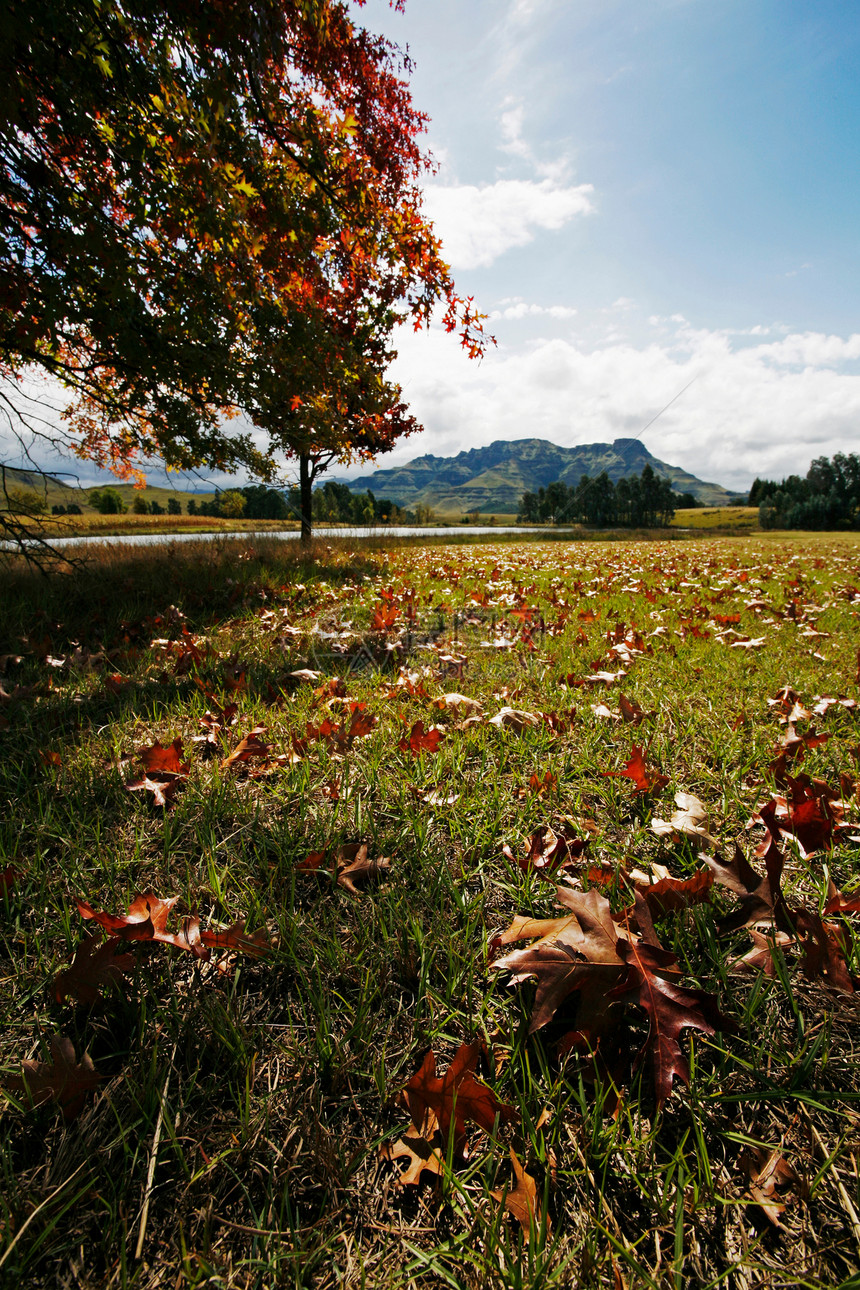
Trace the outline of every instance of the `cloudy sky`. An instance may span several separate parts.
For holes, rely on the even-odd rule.
[[[438,332],[400,335],[396,374],[425,430],[379,461],[387,467],[428,451],[445,455],[497,440],[539,436],[564,446],[638,435],[656,456],[733,488],[746,489],[755,476],[805,472],[813,456],[860,449],[860,226],[860,14],[847,0],[502,0],[407,0],[405,15],[393,13],[386,0],[368,0],[361,21],[410,49],[414,102],[430,115],[427,140],[439,167],[426,186],[426,206],[442,239],[459,288],[488,313],[498,346],[480,365],[468,361],[452,339]],[[647,422],[680,395],[648,430]]]
[[[860,449],[860,229],[860,13],[850,0],[411,0],[401,15],[384,0],[368,0],[356,18],[410,50],[414,102],[430,116],[427,143],[438,164],[426,185],[426,206],[443,240],[461,294],[474,296],[499,344],[480,364],[470,361],[441,329],[418,335],[403,327],[395,373],[425,430],[379,460],[386,467],[428,452],[446,455],[501,439],[541,437],[564,446],[638,435],[656,456],[732,488],[746,489],[754,477],[805,473],[812,456]]]

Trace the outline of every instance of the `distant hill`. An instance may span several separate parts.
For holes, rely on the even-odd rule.
[[[514,513],[524,492],[534,492],[556,480],[576,485],[584,473],[593,477],[605,470],[612,481],[640,474],[645,465],[650,465],[656,474],[669,480],[677,493],[689,492],[705,505],[728,505],[734,495],[719,484],[703,481],[680,468],[663,462],[651,454],[638,439],[622,438],[610,443],[596,443],[567,448],[539,439],[495,442],[485,447],[464,451],[453,457],[422,456],[399,468],[379,470],[345,482],[356,492],[370,488],[376,496],[387,497],[402,506],[426,505],[441,513],[467,513],[471,511]]]

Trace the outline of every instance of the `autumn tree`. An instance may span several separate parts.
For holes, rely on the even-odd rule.
[[[244,468],[270,480],[281,452],[298,459],[304,480],[331,460],[382,451],[415,426],[385,373],[397,324],[426,325],[436,309],[472,355],[484,348],[479,316],[457,296],[439,243],[421,212],[419,180],[428,163],[418,141],[425,119],[414,109],[396,48],[353,24],[343,0],[231,0],[230,4],[101,0],[10,0],[0,63],[0,228],[6,252],[0,265],[0,349],[8,411],[30,368],[58,379],[75,398],[61,433],[80,455],[127,477],[149,456],[176,467]],[[224,420],[244,409],[263,436]]]

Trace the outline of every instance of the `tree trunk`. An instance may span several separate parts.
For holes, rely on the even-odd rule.
[[[301,543],[306,544],[311,541],[313,524],[312,509],[312,477],[309,453],[301,453],[299,456],[300,478]]]

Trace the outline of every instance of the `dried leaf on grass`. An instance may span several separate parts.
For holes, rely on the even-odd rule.
[[[781,1227],[780,1218],[786,1207],[779,1193],[788,1189],[797,1189],[801,1180],[779,1151],[756,1146],[750,1147],[741,1154],[740,1163],[749,1180],[749,1193],[770,1223],[777,1228]]]
[[[564,828],[557,834],[547,825],[534,831],[529,837],[525,855],[515,855],[508,843],[503,845],[502,853],[510,862],[525,872],[536,872],[542,876],[549,877],[562,869],[570,867],[582,854],[588,844],[588,839],[576,837],[571,829]]]
[[[508,1148],[514,1176],[515,1186],[511,1189],[490,1191],[490,1195],[504,1206],[520,1224],[524,1233],[524,1241],[528,1244],[532,1230],[538,1233],[541,1227],[542,1217],[537,1196],[537,1186],[533,1177],[526,1172],[513,1149]],[[551,1233],[551,1219],[546,1215],[546,1236]]]
[[[117,936],[104,940],[98,935],[87,936],[78,946],[70,967],[57,974],[52,983],[51,992],[56,1002],[61,1003],[69,996],[74,996],[79,1003],[90,1007],[94,1004],[102,987],[122,980],[125,975],[134,969],[135,959],[127,948],[128,942]]]
[[[672,837],[680,835],[705,841],[711,846],[718,846],[717,841],[708,830],[708,810],[697,796],[679,791],[674,798],[677,809],[668,822],[654,817],[651,822],[651,829],[659,837]]]
[[[362,894],[355,885],[355,881],[377,878],[389,869],[391,861],[387,858],[372,860],[368,858],[368,844],[347,844],[338,848],[330,858],[327,850],[312,852],[295,867],[295,872],[301,874],[314,874],[333,877],[337,884],[357,898]]]
[[[604,777],[622,777],[630,779],[635,785],[637,793],[644,794],[657,791],[669,783],[669,778],[647,765],[645,758],[645,751],[641,746],[633,745],[630,758],[621,771],[614,771],[602,772]]]
[[[417,1185],[424,1170],[435,1174],[441,1172],[449,1141],[452,1137],[455,1156],[463,1157],[468,1150],[467,1124],[477,1124],[485,1133],[492,1133],[497,1121],[510,1122],[518,1118],[515,1108],[500,1102],[493,1090],[474,1076],[481,1051],[480,1045],[462,1043],[443,1076],[437,1075],[436,1058],[432,1050],[427,1053],[421,1066],[396,1099],[411,1114],[412,1124],[406,1134],[393,1147],[383,1148],[382,1155],[388,1159],[409,1158],[410,1164],[397,1181],[402,1185]]]
[[[132,902],[126,915],[112,915],[105,912],[97,912],[86,902],[80,900],[76,901],[79,914],[86,920],[94,920],[110,934],[126,940],[159,942],[169,944],[200,958],[206,957],[207,952],[201,941],[199,919],[195,916],[185,917],[180,932],[168,932],[167,923],[172,909],[179,899],[178,895],[164,900],[151,891],[137,896]]]
[[[47,1063],[26,1059],[22,1064],[22,1075],[8,1078],[5,1087],[28,1098],[35,1106],[53,1099],[57,1101],[66,1120],[71,1121],[81,1113],[86,1095],[97,1087],[102,1078],[96,1071],[91,1058],[85,1053],[81,1062],[77,1063],[74,1047],[70,1039],[57,1035],[50,1038],[51,1061]]]
[[[409,734],[402,737],[398,744],[398,748],[402,751],[410,753],[414,758],[426,752],[432,754],[438,753],[440,744],[446,737],[445,733],[440,727],[434,726],[425,729],[423,721],[418,720],[413,725]]]
[[[523,733],[526,729],[536,727],[541,724],[539,717],[533,713],[504,706],[494,717],[488,719],[488,723],[500,728],[510,729],[516,733]]]
[[[537,989],[530,1025],[531,1033],[547,1024],[570,994],[578,993],[574,1025],[568,1044],[594,1052],[618,1024],[623,1009],[615,1005],[635,1004],[645,1012],[649,1022],[649,1032],[636,1060],[650,1056],[658,1105],[669,1099],[674,1078],[689,1083],[689,1070],[678,1040],[683,1029],[694,1029],[710,1034],[729,1025],[719,1012],[713,995],[679,986],[680,968],[676,957],[657,943],[646,899],[637,893],[635,919],[641,935],[631,932],[628,912],[614,917],[608,900],[594,888],[586,893],[559,886],[557,899],[572,912],[569,917],[546,924],[520,919],[502,937],[520,940],[537,933],[540,939],[527,949],[514,952],[491,963],[491,969],[511,971],[513,984],[535,976]],[[692,891],[687,898],[677,893],[682,906],[698,898]]]

